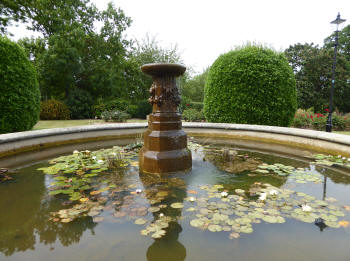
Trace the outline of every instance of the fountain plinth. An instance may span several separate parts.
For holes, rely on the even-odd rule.
[[[150,91],[151,96],[148,101],[152,104],[152,112],[149,116],[148,123],[148,128],[144,135],[144,145],[140,151],[139,158],[139,164],[141,172],[145,173],[160,174],[171,173],[181,171],[185,171],[191,169],[192,163],[191,153],[187,146],[187,135],[182,129],[181,115],[178,111],[178,107],[180,103],[179,91],[176,82],[176,77],[180,76],[187,70],[184,66],[176,64],[146,64],[140,68],[144,73],[152,76],[153,82]]]

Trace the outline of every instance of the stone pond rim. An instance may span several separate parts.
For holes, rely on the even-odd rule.
[[[145,131],[147,127],[147,123],[110,123],[104,124],[49,129],[3,134],[0,135],[0,167],[7,168],[15,168],[50,158],[53,158],[63,154],[70,153],[75,149],[82,150],[88,149],[93,150],[100,148],[123,144],[125,145],[131,143]],[[350,157],[350,136],[346,135],[310,130],[283,127],[256,125],[217,123],[192,123],[184,122],[182,125],[188,136],[204,140],[223,140],[227,146],[234,146],[238,148],[244,148],[275,153],[299,158],[310,157],[310,151],[326,154],[341,155],[346,157]]]

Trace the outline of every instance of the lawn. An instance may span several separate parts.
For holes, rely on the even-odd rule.
[[[69,127],[87,125],[91,125],[102,124],[107,123],[102,120],[89,119],[86,119],[82,120],[50,120],[40,121],[34,126],[33,130],[47,129],[52,128]],[[148,120],[142,119],[130,119],[126,121],[129,123],[136,123],[145,122]],[[350,135],[350,131],[335,131],[334,133],[349,135]]]
[[[335,131],[335,133],[341,134],[350,135],[350,131]]]
[[[47,129],[52,128],[71,127],[75,126],[90,125],[102,124],[107,123],[102,120],[89,119],[86,119],[82,120],[51,120],[39,121],[33,128],[33,130]],[[146,120],[144,119],[131,119],[126,122],[130,123],[141,122],[146,122]]]

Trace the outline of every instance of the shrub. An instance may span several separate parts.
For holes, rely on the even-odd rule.
[[[148,100],[140,100],[137,104],[137,111],[134,117],[136,118],[145,119],[147,118],[147,114],[148,116],[152,111],[152,107]]]
[[[346,128],[346,129],[350,129],[350,113],[349,113],[344,116],[344,117]]]
[[[191,99],[185,96],[182,96],[181,98],[181,102],[179,107],[179,111],[182,113],[185,109],[189,109],[187,108],[189,107],[191,102],[192,102]]]
[[[37,122],[39,118],[40,108],[40,92],[35,70],[30,61],[28,60],[24,51],[19,45],[9,40],[8,38],[0,36],[0,118],[0,133],[16,132],[30,130]]]
[[[311,124],[313,129],[323,131],[327,130],[326,129],[326,127],[327,117],[319,117],[321,118],[317,118],[313,119],[312,123]]]
[[[92,118],[92,108],[93,100],[91,96],[87,91],[77,88],[71,90],[66,101],[66,103],[71,113],[71,118],[74,119],[85,119]]]
[[[41,103],[40,118],[42,120],[69,120],[70,118],[70,113],[68,107],[62,102],[58,101],[54,99],[50,99]]]
[[[117,110],[122,111],[127,111],[129,103],[128,101],[121,99],[114,99],[112,100],[103,102],[94,106],[93,107],[93,113],[95,117],[100,118],[101,118],[101,116],[102,112],[107,111]]]
[[[341,131],[346,129],[346,121],[343,116],[337,114],[333,114],[332,121],[333,126],[334,130],[336,130]]]
[[[133,104],[130,104],[128,107],[126,112],[132,117],[130,118],[137,118],[138,110],[138,106]]]
[[[289,126],[293,119],[297,107],[297,100],[294,74],[284,55],[264,47],[254,46],[247,46],[242,48],[234,50],[220,56],[211,67],[209,71],[205,87],[204,108],[204,113],[207,120],[211,122],[219,122],[268,125],[285,126]]]
[[[205,119],[204,115],[202,111],[199,111],[195,109],[185,109],[182,114],[182,118],[186,121],[195,122],[206,120]]]
[[[335,130],[341,131],[346,129],[346,121],[345,117],[335,113],[333,113],[332,118],[332,129]],[[328,116],[323,115],[323,117],[317,117],[313,116],[312,125],[313,129],[323,131],[327,130],[326,129],[326,125],[328,117]]]
[[[106,111],[102,112],[101,117],[101,118],[107,122],[109,121],[114,122],[126,122],[126,120],[130,118],[130,115],[127,113],[123,111],[116,110],[112,110],[110,111]]]

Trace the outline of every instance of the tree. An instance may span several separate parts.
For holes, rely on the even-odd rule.
[[[181,90],[181,92],[183,96],[188,98],[195,102],[203,102],[204,96],[204,88],[209,69],[210,68],[205,69],[202,73],[191,78],[187,80]]]
[[[46,0],[36,0],[30,14],[31,24],[30,28],[43,34],[45,38],[35,39],[25,39],[18,41],[27,51],[28,55],[36,66],[39,76],[40,85],[43,95],[46,99],[54,97],[62,100],[68,98],[70,91],[76,88],[87,91],[96,99],[100,97],[109,97],[113,94],[126,96],[126,81],[125,72],[128,65],[126,61],[131,42],[125,39],[123,33],[131,23],[131,19],[125,15],[123,11],[114,7],[111,2],[105,11],[100,11],[87,0],[52,1]],[[93,25],[98,21],[102,22],[102,27],[98,31]]]
[[[302,44],[298,43],[285,50],[285,54],[295,74],[299,108],[307,109],[312,107],[315,112],[324,112],[325,107],[328,109],[332,75],[333,49],[321,48],[312,44]],[[350,70],[350,64],[343,53],[338,53],[337,56],[336,77],[334,99],[334,104],[341,112],[350,112],[350,93],[349,88]]]
[[[339,32],[338,39],[338,51],[345,56],[348,61],[350,61],[350,24],[344,28]],[[335,33],[333,33],[324,40],[324,47],[328,49],[333,49],[334,47],[334,45]]]
[[[152,83],[151,77],[146,75],[141,72],[140,67],[145,64],[152,63],[173,63],[184,64],[179,51],[177,45],[173,45],[167,48],[161,46],[155,37],[151,37],[147,34],[146,37],[140,41],[135,40],[133,48],[132,54],[128,61],[129,65],[129,74],[127,74],[130,79],[129,92],[135,100],[147,99],[149,95],[148,91]],[[188,75],[188,71],[192,69],[187,67],[187,71],[184,76],[183,76],[178,79],[178,84],[180,88],[184,84],[184,80]]]
[[[28,20],[31,8],[33,4],[34,0],[2,0],[0,3],[0,33],[3,34],[7,34],[7,27],[11,25],[12,25],[13,22],[25,22]]]

